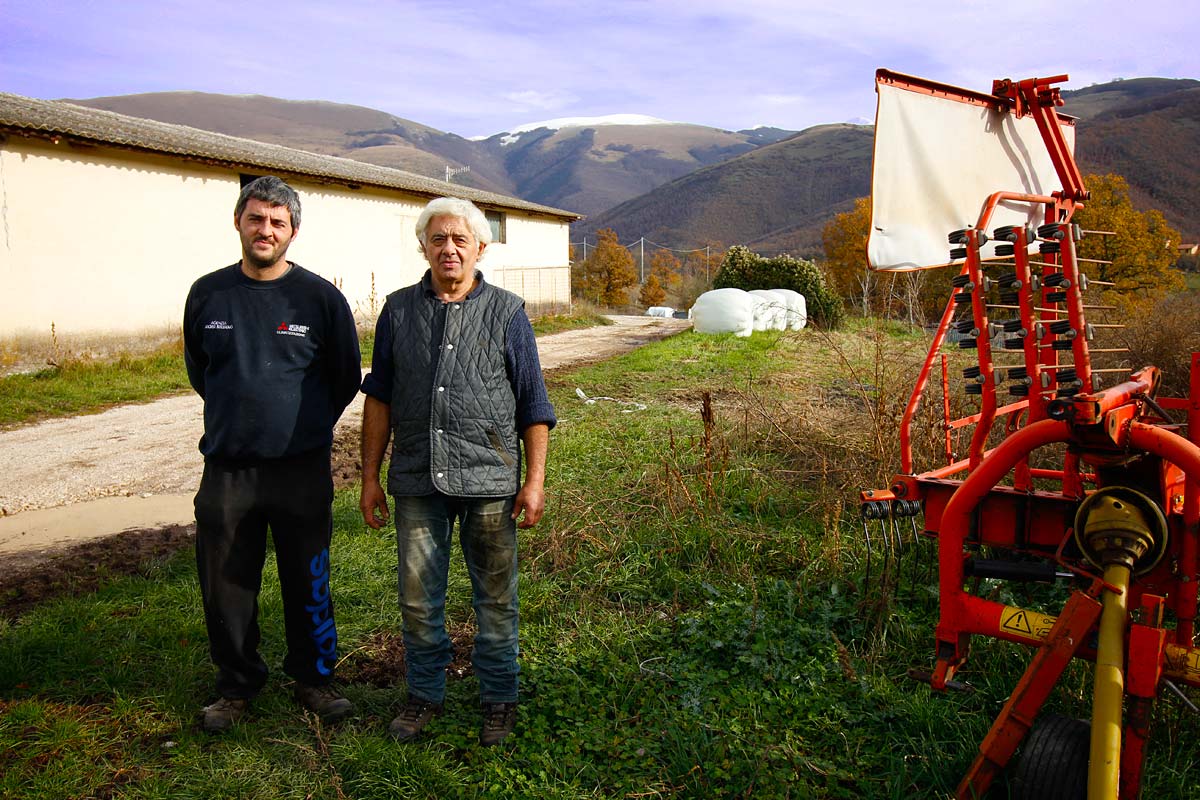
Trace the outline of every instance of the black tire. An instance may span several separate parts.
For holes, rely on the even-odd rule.
[[[1085,800],[1087,792],[1090,733],[1090,722],[1050,713],[1037,722],[1025,742],[1011,782],[1015,800]]]

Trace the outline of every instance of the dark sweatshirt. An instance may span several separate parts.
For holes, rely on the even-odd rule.
[[[352,313],[342,293],[326,280],[294,263],[286,274],[272,281],[255,281],[242,273],[239,262],[199,278],[192,286],[186,301],[183,328],[186,367],[191,385],[204,400],[204,434],[198,446],[206,458],[226,462],[252,462],[289,457],[331,446],[335,421],[357,393],[361,376],[359,347]]]

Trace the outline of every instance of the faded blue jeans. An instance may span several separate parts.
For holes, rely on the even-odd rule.
[[[438,493],[417,497],[395,497],[395,516],[398,540],[398,581],[409,694],[439,704],[445,700],[446,670],[452,659],[452,645],[445,628],[445,607],[452,529],[456,518],[459,523],[459,540],[472,585],[473,606],[478,628],[471,659],[483,703],[516,702],[518,691],[518,639],[517,542],[515,521],[510,518],[514,498],[453,498]]]

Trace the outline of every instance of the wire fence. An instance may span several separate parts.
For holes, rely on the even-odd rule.
[[[639,282],[644,284],[646,276],[648,262],[646,250],[651,249],[651,260],[653,251],[667,251],[673,254],[682,254],[686,257],[695,254],[704,253],[705,275],[706,280],[710,279],[711,273],[718,265],[712,264],[712,256],[721,252],[724,248],[711,245],[692,248],[679,248],[651,241],[644,237],[640,237],[628,243],[619,243],[630,252],[638,266]],[[581,249],[580,260],[586,260],[589,247],[594,249],[599,245],[589,242],[585,236],[580,242],[570,242],[570,245]]]

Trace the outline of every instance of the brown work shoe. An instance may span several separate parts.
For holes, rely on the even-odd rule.
[[[398,741],[403,742],[409,741],[415,738],[434,717],[440,715],[443,711],[443,705],[410,695],[396,717],[390,723],[388,731],[390,735]]]
[[[306,709],[318,715],[323,722],[330,723],[339,722],[354,713],[354,705],[339,692],[330,685],[312,686],[297,682],[294,692],[294,696],[298,703]]]
[[[483,719],[479,742],[484,746],[492,746],[500,743],[514,731],[518,705],[515,701],[506,703],[482,703]]]
[[[227,731],[243,716],[249,705],[249,701],[245,699],[226,698],[222,697],[212,704],[203,708],[202,728],[207,733],[221,733]]]

